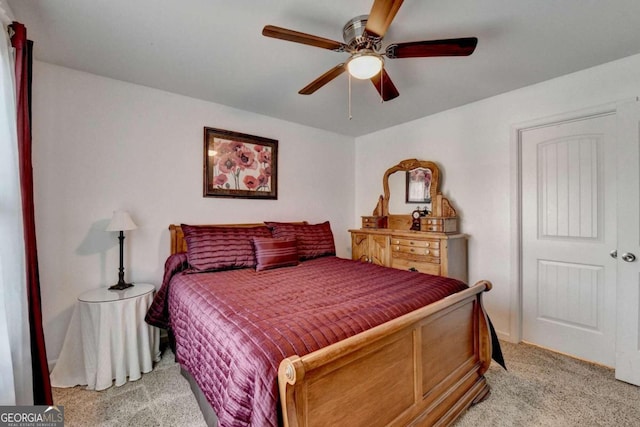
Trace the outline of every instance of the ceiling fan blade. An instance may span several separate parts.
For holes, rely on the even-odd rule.
[[[399,92],[393,83],[385,69],[383,68],[380,73],[376,74],[375,76],[370,79],[373,84],[376,88],[384,101],[388,101],[393,99],[399,96]]]
[[[385,55],[389,58],[435,57],[446,56],[467,56],[473,54],[479,40],[475,37],[467,37],[469,38],[446,39],[442,40],[422,41],[392,44],[387,47]]]
[[[299,94],[305,95],[309,95],[313,93],[337,77],[341,74],[346,70],[346,64],[342,63],[328,71],[308,85],[299,91]]]
[[[263,28],[262,35],[265,36],[284,40],[313,46],[336,51],[341,52],[345,50],[346,45],[337,41],[332,40],[304,33],[270,25],[268,25]]]
[[[375,0],[370,11],[365,29],[370,35],[382,38],[385,34],[395,16],[403,2],[403,0]]]

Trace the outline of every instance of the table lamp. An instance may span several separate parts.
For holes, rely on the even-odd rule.
[[[119,254],[120,258],[119,271],[119,280],[117,284],[108,288],[111,290],[123,290],[134,285],[131,283],[126,283],[124,279],[123,253],[124,231],[136,229],[137,227],[131,218],[128,212],[124,211],[115,211],[111,220],[105,231],[119,231],[119,248],[120,252]]]

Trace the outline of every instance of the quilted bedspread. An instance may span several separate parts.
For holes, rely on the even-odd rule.
[[[168,272],[147,317],[148,322],[170,326],[175,337],[177,359],[194,377],[218,416],[220,426],[277,426],[279,422],[279,403],[277,383],[277,369],[282,359],[295,354],[304,355],[400,316],[466,288],[466,284],[453,279],[393,269],[332,257],[325,257],[303,262],[297,266],[257,272],[253,269],[231,270],[212,273],[190,274],[179,271],[183,261],[176,259],[167,264]]]

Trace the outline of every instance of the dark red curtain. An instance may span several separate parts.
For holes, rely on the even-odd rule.
[[[17,121],[19,166],[22,200],[26,261],[26,269],[29,321],[30,326],[34,405],[52,405],[53,401],[48,369],[42,321],[39,275],[36,241],[33,184],[31,125],[31,104],[32,56],[33,42],[28,40],[25,25],[15,22],[11,26],[13,33],[11,39],[12,45],[15,49],[15,66],[17,97]]]

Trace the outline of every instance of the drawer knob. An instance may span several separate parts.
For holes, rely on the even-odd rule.
[[[429,247],[430,245],[430,243],[428,242],[426,242],[425,247]]]

